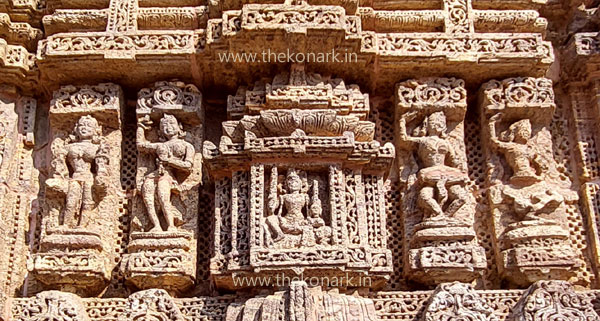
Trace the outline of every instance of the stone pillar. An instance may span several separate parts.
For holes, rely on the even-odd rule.
[[[49,156],[51,160],[49,177],[45,182],[45,194],[39,251],[33,255],[31,269],[36,278],[49,287],[84,295],[94,295],[102,291],[107,283],[115,263],[110,251],[116,226],[115,206],[118,202],[120,186],[121,132],[121,111],[123,107],[123,95],[119,86],[112,84],[100,84],[95,86],[65,86],[55,92],[50,105],[50,141]]]
[[[484,249],[477,244],[474,228],[475,199],[470,188],[471,183],[467,173],[467,166],[464,141],[464,119],[467,105],[464,81],[453,78],[426,78],[403,82],[397,85],[396,102],[396,147],[401,178],[406,182],[406,188],[402,201],[405,231],[405,272],[407,277],[420,283],[435,284],[442,282],[457,281],[469,282],[478,277],[486,266]]]
[[[176,81],[156,82],[153,87],[139,91],[136,111],[138,123],[137,134],[138,159],[137,190],[133,207],[132,231],[128,248],[128,253],[124,259],[125,276],[128,283],[138,289],[159,288],[175,292],[184,291],[194,284],[196,273],[197,224],[210,224],[210,222],[198,222],[199,186],[201,182],[202,163],[201,154],[203,135],[203,116],[202,95],[195,86]]]
[[[549,126],[555,107],[552,82],[544,78],[510,78],[502,81],[493,80],[483,85],[480,92],[479,103],[482,128],[482,139],[486,154],[488,198],[493,221],[495,250],[497,263],[501,277],[518,286],[526,286],[538,280],[551,279],[566,280],[573,276],[576,268],[580,263],[576,252],[569,242],[570,235],[567,225],[567,206],[577,202],[578,194],[570,189],[571,181],[559,173],[553,155],[552,139]]]

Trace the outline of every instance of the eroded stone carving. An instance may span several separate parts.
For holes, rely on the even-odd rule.
[[[182,222],[182,215],[174,206],[171,200],[172,194],[178,192],[177,172],[188,174],[192,171],[195,150],[193,145],[187,142],[183,138],[186,134],[180,126],[178,120],[172,115],[164,114],[160,120],[159,133],[163,142],[148,142],[145,137],[145,130],[150,129],[152,122],[148,116],[140,119],[138,128],[137,143],[138,148],[141,152],[154,154],[156,165],[156,169],[152,172],[146,174],[144,178],[141,192],[147,214],[152,225],[150,232],[162,231],[157,212],[157,206],[164,217],[166,231],[176,231],[176,220],[179,226]]]
[[[87,321],[91,320],[80,297],[74,294],[57,291],[46,291],[37,294],[31,301],[26,308],[22,310],[20,315],[16,315],[13,320],[18,321],[45,321],[49,320],[58,321]]]
[[[111,232],[117,223],[111,214],[119,198],[119,168],[121,147],[120,112],[123,103],[122,92],[118,86],[111,84],[101,84],[96,86],[66,86],[55,92],[50,108],[50,122],[54,129],[54,135],[49,149],[51,154],[50,169],[50,176],[45,182],[45,206],[43,212],[40,246],[40,251],[32,257],[31,268],[37,278],[43,283],[50,287],[87,295],[96,293],[102,290],[114,265],[111,254],[106,251],[114,239]]]
[[[470,180],[467,174],[463,125],[466,103],[466,92],[463,80],[440,78],[410,80],[397,85],[397,151],[402,178],[408,184],[403,197],[404,221],[408,252],[405,262],[407,276],[417,281],[425,283],[436,283],[455,280],[472,281],[485,267],[485,255],[482,248],[476,244],[473,220],[475,209],[475,200],[470,189]]]
[[[179,308],[168,293],[165,290],[155,289],[133,293],[128,299],[127,320],[135,321],[138,320],[149,320],[182,321],[186,320]]]
[[[506,319],[509,321],[539,321],[551,319],[558,319],[578,321],[595,321],[600,320],[600,317],[594,309],[590,298],[576,292],[570,283],[563,281],[538,281],[529,287],[512,310],[511,315]]]
[[[138,150],[138,193],[134,207],[134,222],[124,266],[128,282],[138,288],[143,289],[156,287],[177,292],[190,288],[195,279],[196,242],[199,187],[201,180],[202,162],[200,153],[203,137],[203,111],[201,94],[195,86],[176,81],[156,82],[153,87],[141,90],[138,95],[137,114],[138,125],[136,142]]]
[[[373,321],[377,319],[374,305],[372,300],[356,295],[348,295],[325,291],[318,287],[309,287],[305,281],[293,281],[285,291],[276,292],[275,294],[260,298],[252,298],[238,305],[232,305],[228,307],[227,312],[228,320],[253,320],[266,321],[278,317],[288,320],[299,321],[310,321],[337,318],[350,318],[359,316],[360,320]]]
[[[481,298],[470,284],[455,282],[453,283],[445,283],[438,285],[428,301],[423,314],[422,321],[453,320],[493,321],[499,320],[493,315],[493,309]]]
[[[223,122],[223,135],[218,146],[207,141],[203,147],[209,170],[216,183],[215,213],[217,222],[215,233],[215,256],[212,260],[212,272],[218,284],[232,288],[230,273],[275,274],[314,273],[313,270],[324,269],[327,274],[336,275],[335,269],[346,269],[349,273],[362,272],[378,277],[389,271],[391,256],[385,245],[385,219],[383,199],[383,177],[393,157],[393,147],[389,144],[383,146],[373,140],[375,124],[366,120],[368,112],[368,96],[361,93],[357,86],[348,86],[340,79],[332,79],[304,71],[304,66],[294,65],[289,73],[280,74],[269,82],[258,82],[253,89],[242,88],[227,100],[230,120]],[[330,160],[320,163],[312,162],[313,157],[325,157]]]
[[[548,126],[555,107],[551,81],[543,78],[511,78],[503,81],[492,81],[483,85],[480,99],[481,113],[487,150],[488,182],[489,186],[488,195],[493,215],[496,240],[498,266],[503,277],[516,284],[527,285],[542,279],[567,279],[574,275],[575,268],[579,265],[579,256],[570,245],[570,234],[565,225],[566,208],[578,200],[576,192],[570,190],[570,181],[560,176],[553,157],[551,136],[548,130]]]
[[[312,200],[309,196],[303,189],[304,182],[294,168],[288,168],[285,180],[285,193],[278,195],[278,184],[277,167],[273,167],[272,170],[270,184],[270,194],[268,198],[268,210],[270,215],[266,217],[266,223],[270,228],[265,230],[266,243],[291,243],[285,239],[295,235],[299,236],[298,242],[292,242],[298,245],[288,245],[289,247],[308,246],[313,246],[316,244],[329,245],[331,241],[331,227],[325,226],[325,222],[322,217],[323,210],[321,202],[319,198],[319,190],[318,179],[314,179],[311,186],[313,195]]]
[[[46,185],[48,192],[64,195],[64,207],[62,211],[62,221],[57,222],[56,226],[65,226],[72,228],[87,226],[86,220],[90,219],[91,213],[97,205],[93,195],[102,197],[107,186],[106,178],[108,174],[109,157],[107,154],[108,150],[103,146],[102,137],[102,129],[94,117],[88,115],[79,118],[71,135],[63,141],[60,137],[54,141],[52,147],[54,156],[52,162],[54,170],[53,178],[46,180]]]

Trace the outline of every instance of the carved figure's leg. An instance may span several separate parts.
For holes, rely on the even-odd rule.
[[[444,213],[441,207],[438,203],[435,198],[435,192],[433,187],[425,186],[420,190],[417,201],[419,206],[425,210],[425,218],[427,218],[431,215],[433,217],[443,216]]]
[[[146,177],[143,184],[142,189],[142,195],[147,212],[150,220],[153,225],[151,231],[161,231],[162,229],[156,212],[155,203],[156,183],[154,177]]]
[[[310,247],[315,245],[316,243],[315,229],[306,221],[301,224],[301,242],[302,246],[306,246]]]
[[[171,200],[172,178],[168,175],[162,175],[158,180],[158,184],[157,189],[158,193],[158,197],[162,210],[164,216],[167,224],[167,230],[171,231],[176,229],[174,222],[175,212],[176,210],[172,204]]]
[[[467,195],[466,188],[460,185],[454,185],[449,188],[449,193],[451,201],[452,200],[446,211],[448,216],[452,217],[456,213],[457,213],[460,208],[467,203],[468,193]]]
[[[75,227],[76,224],[75,219],[81,208],[82,194],[82,188],[81,183],[75,180],[70,180],[68,186],[68,191],[66,197],[64,213],[63,220],[63,225],[66,225],[70,227]]]
[[[83,191],[82,192],[82,208],[81,215],[79,219],[79,223],[78,226],[86,226],[87,221],[95,205],[93,197],[93,185],[94,183],[92,179],[82,182]]]
[[[278,216],[273,215],[266,217],[266,222],[269,227],[274,232],[275,236],[276,237],[272,240],[276,242],[281,240],[284,238],[284,234],[280,227]]]

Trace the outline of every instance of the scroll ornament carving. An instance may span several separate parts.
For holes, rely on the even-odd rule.
[[[446,283],[439,284],[429,299],[427,304],[423,313],[422,321],[455,320],[484,321],[499,321],[494,315],[493,310],[484,299],[480,297],[471,285],[458,282]]]
[[[117,106],[120,94],[119,88],[112,84],[101,84],[94,86],[64,86],[54,93],[53,99],[51,104],[51,108],[54,112],[60,110],[64,112],[68,110],[92,110],[107,106]]]
[[[200,104],[201,106],[202,96],[199,90],[193,85],[177,81],[159,81],[151,88],[146,88],[141,90],[138,95],[138,107],[141,112],[150,112],[153,108],[160,109],[167,106],[171,109],[179,109],[195,111]]]
[[[594,309],[590,298],[582,294],[576,292],[571,284],[565,281],[539,281],[529,287],[512,310],[512,314],[508,317],[507,321],[539,321],[552,319],[557,320],[582,321],[599,321],[600,317]]]
[[[412,106],[415,108],[430,106],[444,106],[466,108],[466,98],[467,94],[464,81],[456,78],[430,78],[422,80],[410,80],[402,83],[397,86],[397,104],[403,106]]]
[[[554,95],[552,81],[546,78],[509,78],[502,81],[493,80],[483,85],[482,90],[492,106],[491,108],[498,109],[514,107],[543,106],[554,106]]]

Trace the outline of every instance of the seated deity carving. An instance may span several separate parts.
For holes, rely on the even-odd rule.
[[[417,112],[410,112],[402,115],[399,121],[401,139],[415,145],[418,157],[422,166],[417,175],[420,187],[417,202],[418,206],[424,210],[424,220],[463,221],[462,215],[469,217],[469,213],[463,213],[462,207],[469,202],[470,195],[467,188],[468,178],[465,172],[464,163],[460,160],[451,143],[447,138],[447,125],[445,113],[438,111],[430,114],[423,120],[422,124],[416,127],[412,135],[408,135],[406,123],[412,120],[417,116]]]
[[[65,204],[62,211],[63,221],[57,225],[64,225],[70,228],[85,226],[90,215],[96,205],[95,196],[100,196],[107,187],[108,167],[109,160],[107,151],[101,140],[102,129],[95,118],[90,115],[79,118],[71,135],[65,140],[57,139],[53,145],[54,158],[51,163],[54,170],[54,176],[46,181],[46,186],[51,190],[64,195],[65,199]]]
[[[163,230],[157,213],[156,199],[158,198],[158,206],[164,218],[166,224],[165,231],[175,231],[177,226],[183,223],[182,213],[172,204],[172,194],[180,192],[177,178],[179,173],[188,174],[192,171],[195,150],[193,145],[183,139],[186,134],[176,118],[171,115],[165,114],[160,121],[160,142],[148,142],[145,136],[145,130],[150,129],[152,122],[148,116],[140,119],[137,134],[137,142],[139,150],[146,153],[153,153],[156,157],[156,167],[154,171],[147,173],[144,179],[141,192],[148,216],[153,226],[150,231],[155,232]]]
[[[298,246],[313,246],[317,244],[328,245],[331,241],[331,228],[326,225],[322,217],[322,206],[318,194],[318,181],[316,180],[312,183],[313,194],[312,199],[303,189],[304,182],[295,169],[289,168],[285,178],[285,192],[281,195],[277,195],[277,178],[276,169],[273,170],[271,181],[271,191],[269,196],[268,205],[269,215],[266,219],[266,223],[268,227],[265,231],[267,236],[267,242],[277,244],[281,243],[288,244],[294,243]],[[292,240],[300,240],[295,242]]]
[[[522,119],[512,123],[507,130],[503,131],[498,138],[496,131],[496,125],[502,117],[501,112],[491,117],[489,122],[492,146],[503,154],[513,172],[510,180],[511,182],[530,181],[537,181],[541,180],[539,171],[543,170],[546,165],[535,147],[530,145],[530,141],[532,137],[532,126],[529,119]]]

